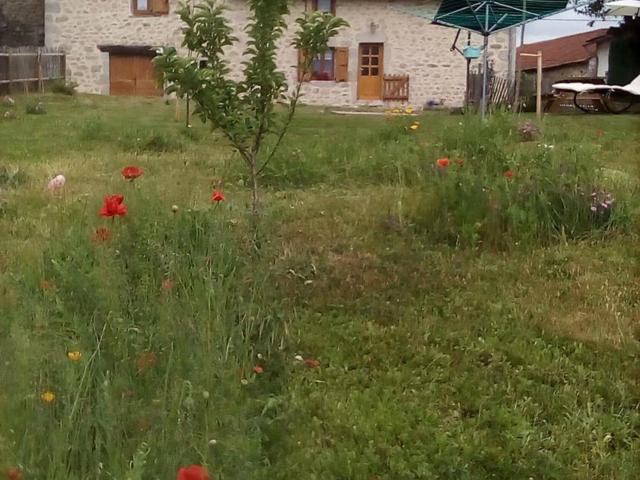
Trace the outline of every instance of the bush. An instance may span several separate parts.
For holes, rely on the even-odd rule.
[[[62,80],[54,82],[51,87],[52,93],[60,94],[70,96],[76,95],[76,89],[79,85],[75,82],[66,82]]]
[[[8,96],[3,96],[2,99],[1,104],[6,107],[10,108],[15,106],[15,101],[12,97]]]
[[[41,102],[36,102],[38,103],[30,103],[26,105],[25,110],[27,114],[36,115],[43,115],[47,113],[45,105]]]
[[[174,133],[169,131],[163,132],[152,130],[135,130],[120,139],[120,144],[125,151],[129,151],[137,153],[165,153],[182,151],[184,147],[183,141]]]
[[[25,184],[28,180],[28,176],[25,171],[19,168],[9,168],[5,166],[0,166],[0,188],[14,188],[21,185]]]
[[[605,187],[606,181],[597,168],[588,150],[575,148],[556,155],[553,149],[541,145],[534,151],[510,151],[505,142],[513,128],[502,120],[482,128],[476,136],[474,145],[467,143],[467,125],[463,126],[458,145],[460,156],[435,162],[423,172],[423,189],[416,211],[416,225],[435,241],[458,246],[474,246],[485,245],[501,248],[516,244],[547,243],[558,237],[573,238],[626,226],[628,219],[624,203]]]
[[[95,117],[84,121],[78,130],[78,136],[80,140],[85,142],[98,141],[104,141],[109,140],[110,137],[107,128],[107,124],[100,117]]]
[[[519,127],[519,131],[522,141],[531,141],[537,138],[539,134],[539,130],[537,126],[531,122],[526,122]]]

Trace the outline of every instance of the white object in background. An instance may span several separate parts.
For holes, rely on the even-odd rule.
[[[635,17],[640,16],[640,0],[617,0],[612,2],[607,3],[604,5],[606,14],[608,16],[630,16]]]
[[[49,191],[54,192],[59,190],[63,188],[66,182],[66,180],[64,176],[60,174],[50,180],[47,187]]]

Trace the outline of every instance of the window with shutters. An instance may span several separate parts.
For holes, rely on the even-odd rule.
[[[312,3],[313,10],[322,11],[331,13],[335,15],[336,13],[336,0],[313,0]]]
[[[314,59],[311,65],[311,73],[302,81],[307,81],[311,80],[318,81],[329,81],[344,82],[348,81],[349,48],[344,47],[337,47],[328,49],[328,51]],[[300,51],[299,54],[299,65],[302,65],[304,56]],[[299,68],[299,78],[302,79],[302,72]]]
[[[155,15],[165,15],[169,13],[169,0],[132,0],[132,11],[134,15],[146,16]]]
[[[334,49],[329,49],[325,54],[321,54],[313,60],[311,70],[311,80],[330,81],[335,79],[334,68],[334,60],[335,54]]]

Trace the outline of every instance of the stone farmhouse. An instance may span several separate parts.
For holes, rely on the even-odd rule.
[[[402,6],[416,5],[416,0],[292,0],[290,24],[306,10],[315,9],[330,11],[346,19],[351,25],[332,40],[330,52],[314,62],[313,77],[304,85],[304,102],[309,104],[339,106],[378,105],[401,102],[421,106],[430,101],[450,108],[462,105],[466,87],[466,60],[452,48],[456,34],[455,30],[430,24],[428,20],[409,15],[402,11]],[[68,79],[77,82],[81,91],[100,94],[123,95],[162,95],[151,61],[156,46],[181,46],[181,23],[175,12],[180,0],[45,0],[46,46],[60,48],[66,52]],[[512,75],[515,68],[515,41],[513,32],[495,34],[490,39],[489,53],[494,72],[502,76]],[[228,58],[233,69],[240,71],[244,36],[243,27],[247,22],[248,8],[245,0],[225,0],[229,20],[237,27],[236,35],[241,41],[229,50]],[[278,62],[292,86],[297,80],[298,53],[290,44],[293,32],[289,32],[283,40]],[[481,37],[472,37],[473,45],[481,45]]]

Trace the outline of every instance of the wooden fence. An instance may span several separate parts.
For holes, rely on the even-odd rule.
[[[0,49],[0,92],[11,93],[15,91],[23,91],[27,93],[31,90],[43,91],[46,84],[53,81],[65,79],[65,54],[60,51],[42,48],[25,47],[13,49]]]
[[[384,83],[383,98],[384,100],[405,101],[409,100],[409,75],[384,75]]]
[[[491,72],[489,76],[487,89],[488,103],[488,107],[512,106],[515,94],[515,81],[507,78],[497,76]],[[481,72],[472,72],[469,77],[469,103],[475,106],[480,106],[482,95],[482,86],[483,76]]]

